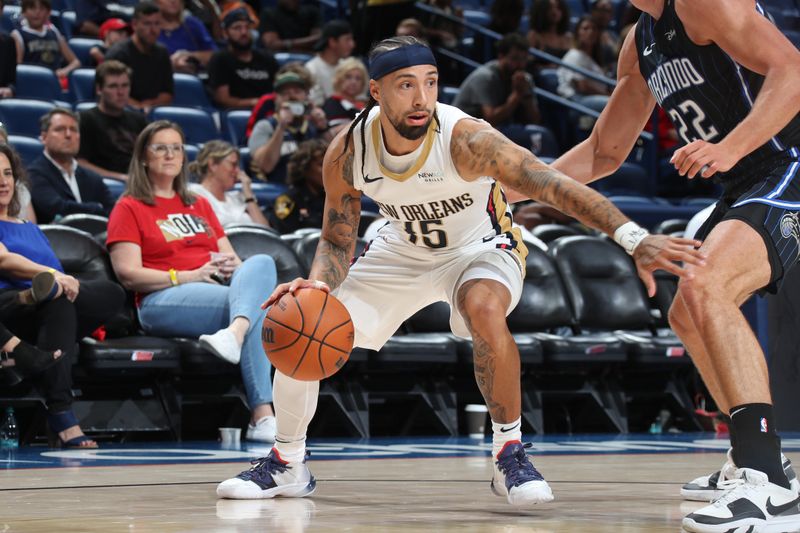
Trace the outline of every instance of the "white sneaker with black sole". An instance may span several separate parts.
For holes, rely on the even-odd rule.
[[[800,496],[797,491],[784,488],[769,481],[766,473],[746,468],[736,469],[733,479],[718,483],[719,488],[725,490],[724,494],[713,503],[686,516],[682,524],[685,530],[694,533],[787,533],[800,531]]]
[[[720,497],[724,491],[717,487],[719,483],[732,479],[737,468],[733,461],[731,454],[731,448],[727,453],[727,459],[721,469],[709,475],[699,477],[683,485],[680,492],[682,497],[687,500],[711,502]],[[782,453],[781,458],[784,471],[793,490],[800,492],[800,483],[789,459]]]

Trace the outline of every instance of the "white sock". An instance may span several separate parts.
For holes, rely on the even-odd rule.
[[[492,456],[495,457],[499,454],[505,444],[511,441],[521,441],[522,436],[521,427],[521,417],[516,420],[508,423],[497,423],[492,420],[493,437]]]
[[[319,389],[319,382],[295,380],[276,370],[273,388],[273,404],[275,409],[277,433],[275,447],[283,460],[289,462],[303,462],[305,455],[305,446],[307,429],[316,411]]]

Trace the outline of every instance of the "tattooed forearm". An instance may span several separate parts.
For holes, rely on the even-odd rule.
[[[341,199],[339,209],[333,208],[329,209],[310,274],[310,278],[323,281],[332,289],[339,286],[347,275],[355,247],[360,217],[360,199],[345,193]]]
[[[349,150],[344,156],[344,160],[342,164],[342,176],[345,182],[352,186],[354,177],[353,170],[353,166],[354,154],[352,150]]]

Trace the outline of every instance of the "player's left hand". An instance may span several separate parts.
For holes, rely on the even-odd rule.
[[[665,270],[683,278],[691,279],[691,273],[677,262],[701,266],[705,264],[706,255],[697,249],[702,243],[696,240],[652,234],[644,238],[633,252],[633,257],[636,264],[638,273],[644,284],[650,297],[654,296],[656,292],[656,285],[653,272],[660,269]]]
[[[709,178],[718,172],[727,172],[740,160],[737,156],[720,144],[710,143],[706,141],[696,140],[682,147],[675,152],[670,160],[680,175],[685,176],[692,179],[699,174],[701,178]]]

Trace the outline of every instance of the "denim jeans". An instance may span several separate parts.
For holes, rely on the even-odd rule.
[[[246,317],[250,323],[241,352],[240,368],[248,399],[250,409],[272,401],[271,365],[263,350],[261,340],[261,325],[266,312],[259,307],[273,291],[277,280],[275,263],[271,257],[262,254],[249,257],[234,273],[229,287],[208,283],[186,283],[149,294],[142,299],[138,312],[141,325],[147,334],[165,337],[197,337],[202,334],[211,334],[226,327],[238,316]]]

